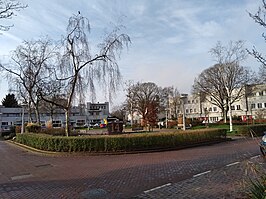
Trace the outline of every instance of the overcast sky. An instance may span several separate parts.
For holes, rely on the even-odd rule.
[[[16,48],[24,40],[29,40],[47,35],[58,41],[65,32],[69,17],[79,11],[90,20],[91,28],[90,40],[94,47],[99,43],[104,36],[104,31],[110,31],[114,25],[123,24],[126,28],[122,31],[131,37],[132,43],[129,48],[122,53],[119,64],[124,80],[130,80],[146,82],[149,81],[155,82],[158,86],[174,86],[178,88],[181,93],[189,93],[195,77],[203,70],[215,64],[208,51],[219,41],[226,45],[229,41],[243,40],[246,41],[246,48],[251,49],[254,45],[263,52],[266,46],[261,36],[264,31],[263,27],[260,27],[249,17],[248,12],[256,13],[262,0],[77,0],[21,0],[22,3],[28,4],[28,8],[19,12],[9,23],[15,24],[8,32],[3,32],[0,36],[0,59],[6,60],[10,52]],[[243,65],[248,66],[257,71],[260,66],[251,56]],[[2,78],[1,85],[0,100],[8,93],[8,86]],[[122,94],[115,101],[115,105],[123,99]],[[105,101],[108,99],[104,99],[98,94],[98,101]]]

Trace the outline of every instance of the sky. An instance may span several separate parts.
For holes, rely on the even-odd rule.
[[[110,32],[116,25],[124,25],[122,31],[130,36],[132,42],[128,49],[124,49],[118,62],[124,81],[129,80],[145,82],[153,82],[162,87],[173,86],[177,88],[180,93],[190,93],[195,78],[205,69],[215,64],[215,62],[209,53],[210,49],[214,47],[218,41],[225,45],[230,41],[244,40],[248,50],[255,46],[259,51],[264,52],[266,44],[261,36],[265,30],[253,21],[247,12],[256,13],[261,4],[261,0],[155,0],[44,0],[19,0],[29,7],[20,11],[10,20],[0,20],[1,24],[9,23],[14,25],[10,30],[0,35],[0,60],[3,64],[7,62],[12,51],[25,40],[37,39],[44,36],[59,40],[66,32],[69,17],[80,12],[84,16],[88,18],[90,22],[91,30],[88,36],[93,48],[97,48],[97,44],[101,42],[106,32]],[[258,72],[260,64],[251,56],[242,64]],[[0,83],[0,100],[8,93],[8,84],[1,76]],[[126,98],[122,88],[113,101],[113,105],[118,105]],[[108,101],[98,89],[97,101]]]

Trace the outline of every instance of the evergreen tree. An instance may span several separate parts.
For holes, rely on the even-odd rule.
[[[7,94],[5,98],[2,100],[2,104],[3,106],[11,108],[12,107],[18,107],[18,101],[16,99],[14,94]]]

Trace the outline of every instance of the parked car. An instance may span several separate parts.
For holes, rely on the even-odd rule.
[[[106,124],[100,124],[100,128],[106,128]]]

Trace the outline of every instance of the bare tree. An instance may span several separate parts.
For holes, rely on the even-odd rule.
[[[150,124],[152,125],[156,122],[158,113],[160,108],[161,92],[159,87],[154,83],[150,82],[142,83],[138,82],[138,83],[131,85],[127,90],[127,97],[128,107],[132,106],[133,110],[137,111],[142,115],[144,123]]]
[[[246,68],[240,65],[241,62],[246,59],[247,54],[244,48],[244,41],[238,41],[234,43],[230,41],[228,46],[223,46],[219,41],[214,48],[210,51],[215,60],[217,64],[203,71],[199,76],[194,82],[193,89],[194,87],[194,93],[203,93],[209,97],[205,98],[211,103],[219,107],[223,111],[225,119],[229,111],[230,131],[232,131],[232,124],[231,105],[245,95],[245,87],[250,80],[250,71]]]
[[[126,104],[121,104],[120,106],[116,106],[114,107],[112,113],[111,111],[111,116],[114,117],[115,117],[124,122],[125,124],[126,120],[126,113],[127,107],[126,109]]]
[[[266,57],[255,48],[254,46],[252,50],[247,50],[249,54],[253,56],[258,62],[262,64],[260,70],[259,74],[258,83],[265,83],[266,81]],[[254,19],[255,23],[256,23],[265,28],[266,28],[266,15],[265,17],[266,11],[266,4],[265,0],[262,0],[262,6],[259,7],[257,13],[254,14],[250,13],[249,14],[250,17]],[[262,35],[264,41],[266,41],[266,36],[264,32]]]
[[[14,16],[16,12],[21,11],[19,10],[24,9],[28,6],[23,4],[18,1],[10,0],[0,0],[0,19],[1,21],[4,19],[10,19]],[[3,22],[1,22],[0,27],[0,30],[3,31],[7,31],[14,25],[4,25]]]
[[[161,88],[161,103],[162,103],[160,112],[164,113],[165,111],[166,115],[166,129],[168,126],[168,119],[174,119],[178,120],[178,111],[179,111],[181,107],[180,94],[177,88],[175,88],[172,86],[169,87]]]
[[[30,119],[32,119],[30,111],[33,105],[35,113],[35,118],[37,123],[40,123],[39,108],[39,104],[40,100],[39,96],[38,85],[46,77],[46,71],[50,66],[50,61],[55,55],[55,47],[49,39],[45,38],[34,41],[24,41],[22,45],[18,46],[16,50],[13,52],[12,59],[12,63],[10,67],[2,65],[0,66],[3,70],[7,72],[7,76],[10,81],[8,82],[12,84],[25,100],[28,105]]]
[[[93,55],[87,35],[90,29],[90,25],[88,19],[84,17],[79,13],[78,15],[73,15],[69,20],[67,29],[67,33],[62,42],[64,48],[58,70],[54,70],[54,80],[60,87],[64,96],[67,101],[66,104],[59,104],[51,100],[51,98],[44,95],[41,97],[48,102],[54,103],[64,109],[65,113],[66,126],[65,127],[67,137],[69,134],[69,119],[71,108],[73,104],[73,100],[76,99],[81,102],[88,90],[95,96],[95,81],[101,85],[104,85],[110,96],[116,91],[118,86],[121,82],[120,80],[121,76],[117,62],[117,58],[125,46],[127,47],[130,42],[129,36],[125,34],[119,34],[120,29],[117,28],[107,36],[99,46],[99,52]]]

